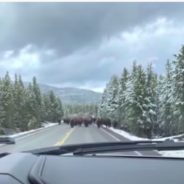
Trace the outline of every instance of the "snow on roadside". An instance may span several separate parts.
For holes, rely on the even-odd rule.
[[[27,131],[17,133],[7,136],[10,137],[14,138],[28,134],[33,133],[35,132],[43,129],[46,128],[57,125],[59,124],[57,123],[45,122],[47,123],[43,123],[41,128],[34,129]]]
[[[44,123],[43,123],[41,128],[34,129],[27,131],[17,133],[10,135],[3,135],[0,137],[7,137],[7,136],[12,138],[16,138],[20,136],[22,136],[36,132],[41,130],[47,128],[58,125],[58,123],[46,122]],[[5,143],[0,143],[0,146],[3,146],[4,144]]]
[[[110,127],[109,129],[114,132],[132,141],[150,140],[157,141],[174,140],[172,141],[178,142],[181,137],[184,137],[184,134],[182,134],[174,136],[160,138],[152,139],[148,139],[139,137],[131,134],[123,130],[117,129]],[[184,158],[184,150],[177,150],[175,151],[159,151],[160,154],[165,157],[180,157]]]
[[[177,157],[184,158],[184,149],[182,150],[166,151],[159,151],[160,154],[165,157]],[[164,141],[167,140],[173,140],[174,142],[183,141],[184,141],[184,134],[180,134],[180,135],[173,136],[160,138],[156,139],[153,140],[157,140]]]
[[[176,151],[159,151],[160,154],[162,154],[162,156],[167,157],[177,157],[184,158],[184,150],[178,150]]]
[[[58,125],[58,123],[48,122],[45,123],[44,124],[43,122],[42,127],[47,128],[53,126]]]
[[[184,134],[180,134],[178,135],[172,136],[159,138],[151,139],[154,140],[163,141],[168,140],[172,140],[176,142],[182,139],[183,138],[184,140]]]
[[[123,130],[112,128],[114,127],[110,127],[109,129],[114,132],[130,140],[135,141],[143,140],[147,140],[149,139],[138,137]]]
[[[146,140],[159,141],[172,140],[176,142],[181,141],[182,141],[182,138],[184,142],[184,134],[181,134],[173,136],[158,138],[150,139],[146,138],[142,138],[134,135],[130,133],[120,129],[116,129],[112,127],[109,128],[109,129],[114,132],[128,139],[133,141]]]

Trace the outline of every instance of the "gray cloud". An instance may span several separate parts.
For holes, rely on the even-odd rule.
[[[14,3],[10,4],[2,4],[0,7],[0,13],[3,9],[0,18],[3,22],[4,29],[0,30],[2,36],[0,44],[0,48],[5,49],[10,49],[21,48],[28,44],[34,44],[40,47],[44,47],[55,48],[58,52],[58,54],[68,54],[82,47],[95,43],[99,43],[104,37],[108,37],[132,26],[138,25],[159,16],[174,16],[183,14],[183,4],[177,3],[123,3],[41,3],[43,4],[35,3]]]
[[[84,86],[94,88],[98,88],[104,85],[111,75],[115,73],[119,74],[123,67],[131,65],[131,61],[135,59],[140,60],[143,64],[150,60],[154,61],[159,72],[163,72],[163,63],[176,52],[184,41],[182,36],[184,32],[183,29],[184,3],[0,3],[0,20],[1,24],[0,35],[0,65],[1,67],[0,72],[2,73],[6,70],[23,74],[25,79],[30,81],[30,76],[34,75],[38,76],[41,82],[56,85],[65,85]],[[166,33],[158,33],[162,28]],[[163,20],[159,24],[157,20]],[[167,50],[165,47],[167,43]]]

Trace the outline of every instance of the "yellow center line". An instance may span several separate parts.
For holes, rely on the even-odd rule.
[[[71,130],[66,133],[62,139],[55,144],[55,146],[58,146],[63,145],[70,136],[75,129],[76,128],[72,128]]]

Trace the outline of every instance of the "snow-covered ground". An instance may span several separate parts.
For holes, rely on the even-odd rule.
[[[8,137],[15,138],[23,136],[34,133],[36,132],[44,129],[47,128],[58,125],[58,123],[48,122],[44,122],[43,124],[42,122],[42,127],[40,128],[34,129],[27,131],[17,133],[10,135],[8,135]],[[0,142],[0,146],[3,146],[5,144],[1,143]],[[3,135],[0,137],[7,137],[7,135]]]
[[[43,123],[41,128],[34,129],[27,131],[16,133],[8,136],[14,138],[28,134],[41,130],[45,128],[47,128],[53,126],[58,125],[58,123],[46,122],[47,123]]]
[[[114,132],[132,141],[149,140],[151,139],[142,138],[129,133],[123,130],[112,128],[114,127],[110,127],[109,129]],[[159,151],[159,153],[166,157],[184,157],[184,150],[179,150],[175,151]],[[173,136],[160,138],[152,139],[151,140],[155,141],[159,141],[172,140],[176,142],[181,141],[183,137],[183,142],[184,140],[184,134],[180,134],[180,135]]]
[[[166,137],[158,138],[152,139],[154,140],[163,141],[168,140],[172,140],[176,142],[179,141],[184,141],[184,134],[180,134],[178,135]]]
[[[179,157],[184,158],[184,150],[178,150],[176,151],[159,151],[159,154],[160,152],[163,156],[168,157]]]
[[[123,130],[112,128],[114,127],[110,127],[109,129],[114,132],[128,139],[134,141],[143,140],[147,140],[149,139],[138,137]]]

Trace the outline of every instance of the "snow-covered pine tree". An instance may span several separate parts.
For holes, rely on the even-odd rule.
[[[175,103],[175,108],[174,112],[175,116],[175,119],[177,123],[177,132],[180,133],[184,132],[184,46],[183,46],[180,51],[178,55],[175,55],[175,59],[174,64],[175,64],[174,75],[174,79],[175,87],[174,91]]]
[[[119,84],[119,80],[117,76],[115,75],[113,75],[110,80],[107,84],[103,94],[102,95],[101,103],[100,103],[98,112],[98,116],[100,116],[102,118],[108,118],[112,120],[110,121],[119,121],[119,117],[118,102]]]
[[[48,94],[43,94],[42,100],[43,98],[42,104],[43,102],[42,107],[42,113],[43,121],[49,121],[50,107],[50,100]]]
[[[160,122],[160,126],[161,132],[163,136],[169,136],[175,134],[176,134],[176,123],[174,118],[174,114],[173,114],[175,107],[174,88],[173,74],[174,74],[172,63],[171,63],[168,61],[167,60],[166,67],[166,74],[165,76],[160,78],[158,86],[160,88],[159,95],[159,100],[160,106],[159,110],[160,114],[158,121]]]
[[[113,75],[110,80],[107,86],[107,100],[106,105],[108,106],[106,106],[108,117],[113,121],[117,121],[119,120],[118,113],[118,96],[119,84],[119,80],[117,76],[115,75]]]
[[[33,90],[32,84],[30,82],[29,84],[26,91],[26,110],[28,117],[27,115],[28,120],[27,118],[28,123],[27,128],[29,129],[38,127],[37,126],[38,119],[37,121],[35,113],[36,103],[35,96]]]
[[[162,120],[162,114],[161,110],[162,111],[161,109],[163,108],[163,98],[162,93],[165,80],[164,76],[160,75],[159,74],[158,79],[156,90],[156,106],[157,120],[157,124],[155,128],[155,135],[163,135],[164,132],[163,131],[164,122]]]
[[[144,130],[146,133],[147,137],[151,138],[153,133],[156,131],[154,131],[157,126],[157,90],[157,75],[153,72],[152,65],[153,64],[148,64],[146,74],[146,79],[145,92],[145,97],[144,101],[145,103],[143,106],[144,112],[143,110],[144,120]]]
[[[105,88],[103,93],[102,96],[101,101],[98,108],[98,117],[104,118],[107,117],[107,85],[106,88]]]
[[[135,133],[142,136],[145,136],[146,132],[145,131],[145,118],[144,109],[146,94],[146,89],[145,91],[146,83],[146,75],[141,65],[138,65],[136,69],[134,65],[132,75],[133,90],[133,94],[131,94],[132,98],[129,104],[129,121],[131,124],[131,130]]]
[[[20,109],[21,113],[20,111],[22,122],[21,120],[20,127],[21,125],[21,130],[27,130],[28,128],[28,121],[29,113],[27,104],[29,103],[28,100],[29,100],[28,96],[27,89],[24,85],[24,83],[23,83],[21,75],[19,75],[18,78],[18,83],[19,87],[20,95],[22,95],[21,100],[20,107],[21,105]]]
[[[135,133],[135,130],[133,128],[134,124],[133,126],[134,117],[131,115],[135,114],[133,113],[135,97],[134,86],[137,75],[137,67],[138,69],[136,62],[135,63],[134,61],[133,66],[131,73],[129,73],[129,75],[128,79],[126,83],[126,88],[124,92],[124,105],[125,109],[124,107],[125,117],[125,123],[124,123],[129,131],[131,131]]]
[[[36,128],[41,126],[41,104],[40,106],[41,99],[40,101],[41,95],[39,91],[39,88],[37,84],[36,79],[33,78],[33,82],[31,84],[30,82],[26,91],[27,101],[26,103],[28,115],[28,128]]]
[[[0,81],[0,103],[1,101],[0,106],[0,127],[3,127],[5,119],[5,111],[4,106],[2,102],[3,102],[4,91],[3,90],[3,82],[1,78]],[[0,133],[1,135],[1,131],[0,129]]]
[[[129,86],[128,85],[130,81],[129,73],[127,69],[125,68],[124,68],[120,79],[119,80],[119,87],[118,100],[118,104],[119,122],[120,122],[122,126],[126,126],[127,122],[127,105],[126,107],[127,90]]]
[[[17,75],[15,75],[15,78],[13,92],[14,108],[14,112],[13,116],[14,120],[13,120],[17,128],[24,131],[25,130],[27,130],[27,121],[26,102],[26,98],[24,85],[22,81],[21,76],[17,77]]]
[[[15,126],[15,124],[13,120],[14,109],[13,96],[13,87],[12,82],[10,78],[8,71],[5,76],[2,80],[1,85],[1,90],[0,88],[1,94],[1,105],[0,118],[1,126],[7,128],[14,128]]]
[[[56,98],[54,92],[53,94],[55,103],[55,107],[53,110],[53,103],[52,99],[50,95],[43,95],[40,90],[39,85],[38,85],[35,77],[33,78],[33,82],[29,84],[27,88],[25,87],[20,75],[19,76],[15,75],[15,80],[16,81],[12,82],[8,73],[8,71],[5,76],[6,77],[0,78],[0,127],[7,128],[17,128],[23,131],[28,129],[40,127],[42,121],[48,120],[52,120],[49,115],[54,116],[54,121],[59,121],[63,115],[63,111],[62,104],[59,98]]]
[[[57,100],[55,95],[53,91],[50,91],[49,94],[50,108],[50,112],[49,117],[50,121],[57,122]]]
[[[63,108],[60,98],[57,97],[56,100],[57,105],[56,109],[57,121],[58,122],[60,122],[62,117],[63,117],[64,114],[63,109]]]
[[[38,83],[37,85],[37,81],[36,77],[33,77],[33,82],[32,82],[33,84],[32,89],[34,94],[35,100],[35,116],[38,121],[39,124],[37,125],[40,126],[41,121],[42,105],[42,97],[40,89]]]

